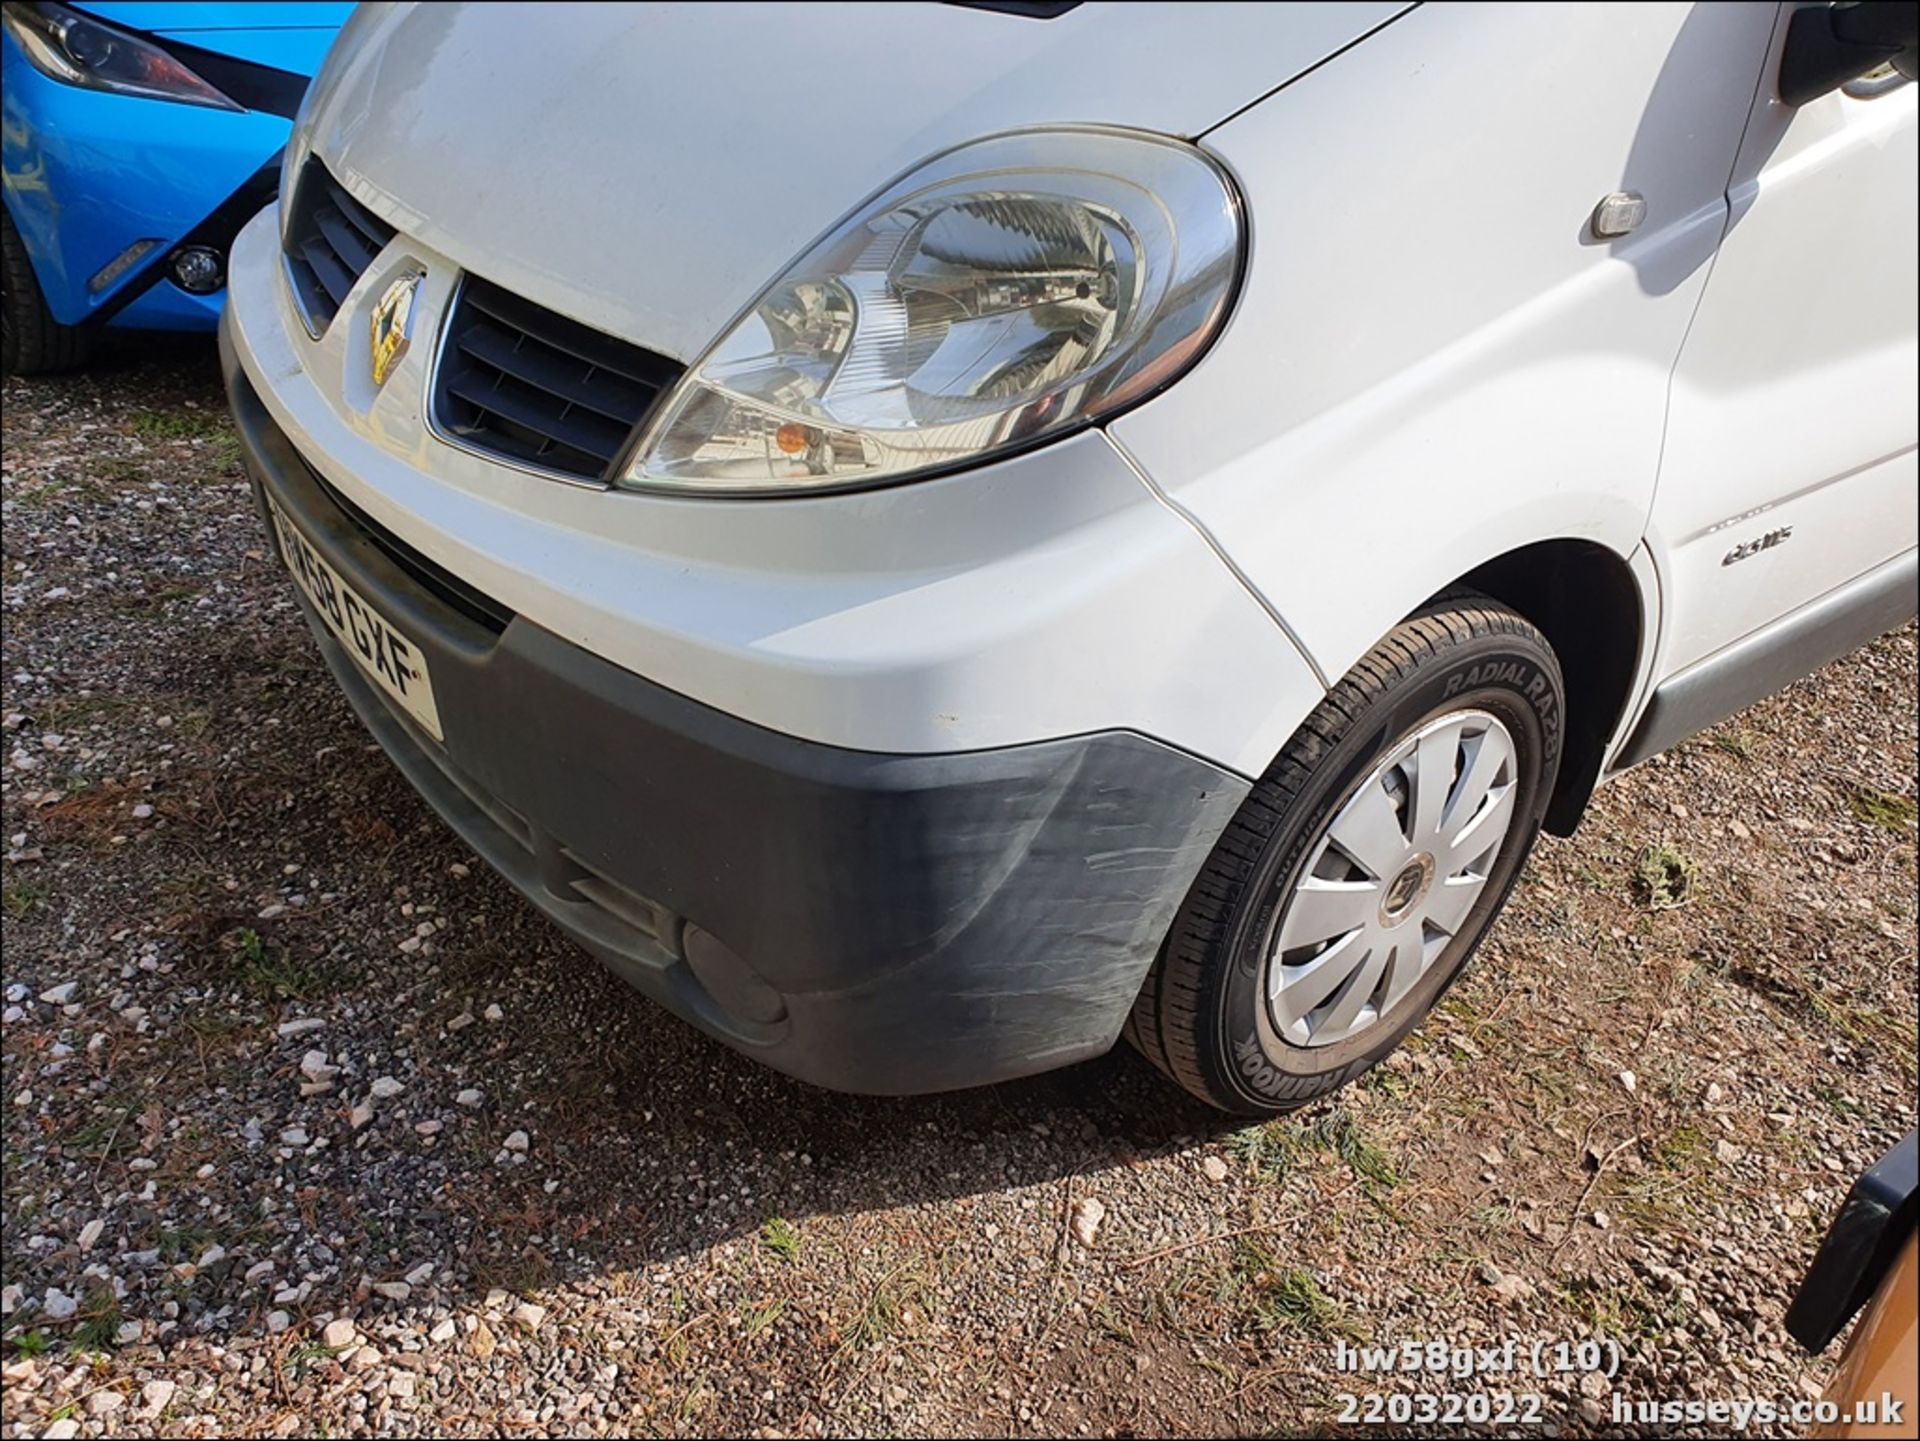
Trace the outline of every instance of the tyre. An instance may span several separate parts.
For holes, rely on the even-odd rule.
[[[1444,995],[1494,920],[1537,837],[1562,753],[1564,688],[1556,657],[1542,634],[1521,616],[1482,596],[1455,592],[1403,622],[1352,669],[1305,721],[1243,803],[1189,891],[1128,1021],[1126,1035],[1147,1058],[1195,1095],[1227,1111],[1263,1115],[1298,1107],[1349,1082],[1382,1060]]]
[[[0,373],[24,375],[72,370],[83,364],[90,348],[91,334],[87,329],[60,325],[48,310],[25,249],[10,215],[0,208],[0,341]]]

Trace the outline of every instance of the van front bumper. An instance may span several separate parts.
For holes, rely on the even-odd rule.
[[[821,745],[742,720],[634,675],[511,612],[494,612],[342,500],[276,426],[222,331],[223,368],[250,475],[323,558],[418,646],[432,680],[445,740],[437,742],[385,700],[301,599],[328,664],[356,711],[406,776],[463,838],[565,931],[638,990],[720,1039],[780,1070],[825,1087],[869,1093],[923,1093],[993,1082],[1089,1058],[1111,1048],[1179,903],[1249,785],[1240,775],[1124,730],[959,754],[886,754]]]

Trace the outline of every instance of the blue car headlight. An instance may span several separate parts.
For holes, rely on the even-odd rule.
[[[0,8],[0,21],[31,64],[50,79],[84,88],[236,111],[243,108],[173,55],[138,36],[49,0],[6,0]]]

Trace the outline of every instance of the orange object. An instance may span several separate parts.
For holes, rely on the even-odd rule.
[[[1910,1437],[1915,1434],[1916,1407],[1920,1407],[1920,1382],[1915,1378],[1920,1361],[1916,1346],[1917,1275],[1920,1271],[1920,1232],[1909,1236],[1891,1273],[1884,1279],[1853,1333],[1824,1397],[1838,1404],[1844,1417],[1858,1401],[1881,1398],[1883,1393],[1904,1402],[1899,1422],[1838,1422],[1819,1427],[1815,1435],[1831,1438]]]
[[[791,455],[800,454],[808,448],[812,438],[812,432],[809,427],[797,422],[788,422],[781,425],[775,433],[775,443],[782,452]]]

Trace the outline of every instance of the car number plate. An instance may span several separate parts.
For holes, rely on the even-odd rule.
[[[323,622],[336,637],[363,673],[437,741],[444,739],[427,665],[419,649],[327,563],[269,496],[268,505],[282,552],[291,572]]]

